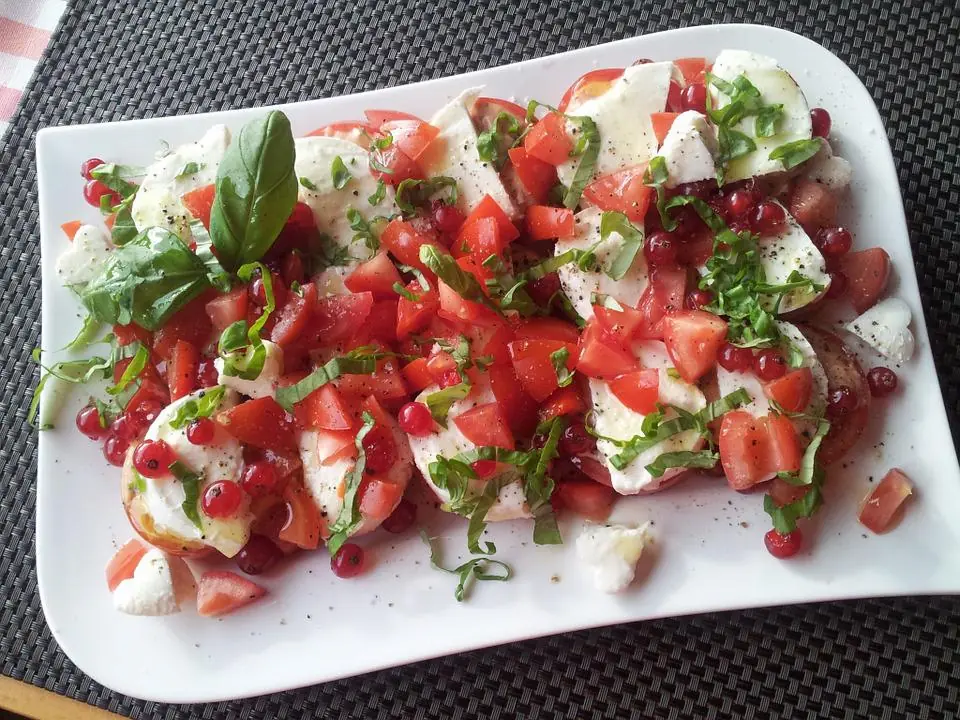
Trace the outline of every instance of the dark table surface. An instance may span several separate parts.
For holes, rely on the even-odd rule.
[[[960,11],[957,1],[713,2],[701,1],[623,4],[609,2],[495,3],[395,1],[287,2],[78,0],[70,5],[0,149],[0,276],[4,290],[0,308],[0,572],[3,590],[0,641],[3,674],[133,717],[514,718],[681,718],[942,718],[958,715],[960,601],[949,598],[893,599],[750,611],[644,623],[576,633],[479,651],[255,700],[202,706],[167,706],[121,697],[85,677],[60,651],[46,627],[38,599],[34,560],[36,437],[24,420],[36,369],[28,357],[39,338],[39,264],[34,138],[39,127],[217,110],[343,94],[503,64],[649,32],[703,23],[752,22],[785,27],[822,43],[854,68],[874,96],[887,127],[901,181],[926,318],[956,440],[960,391],[960,302],[957,298],[960,117],[958,106]]]

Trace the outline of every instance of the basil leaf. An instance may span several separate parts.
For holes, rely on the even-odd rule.
[[[430,283],[423,272],[418,268],[408,265],[402,264],[398,264],[397,267],[401,272],[413,274],[421,290],[425,292],[429,292],[431,288]]]
[[[480,303],[500,314],[502,314],[499,308],[487,297],[479,283],[473,275],[462,269],[451,255],[442,252],[434,246],[425,244],[419,248],[419,259],[447,285],[463,298],[467,300]]]
[[[758,112],[755,122],[755,135],[759,138],[771,137],[777,134],[777,126],[781,122],[783,115],[783,104],[776,104],[764,107]]]
[[[553,479],[546,475],[550,462],[559,455],[558,449],[559,441],[567,423],[564,417],[556,417],[551,420],[547,438],[538,456],[534,470],[526,476],[524,486],[526,500],[531,513],[534,517],[533,541],[538,545],[562,544],[562,538],[550,500],[555,486]]]
[[[558,386],[562,388],[570,385],[574,378],[574,373],[567,368],[567,362],[570,355],[569,351],[565,346],[549,354],[550,358],[557,376]]]
[[[361,346],[342,356],[333,358],[301,380],[292,385],[277,388],[274,395],[275,400],[288,412],[293,412],[295,403],[301,402],[314,391],[343,375],[352,374],[372,374],[376,371],[378,362],[389,354],[372,352],[370,346]]]
[[[223,360],[223,375],[237,377],[246,380],[254,380],[260,376],[267,358],[267,349],[262,340],[260,334],[276,306],[271,274],[265,266],[258,262],[244,264],[237,270],[237,277],[244,282],[249,282],[253,279],[254,273],[258,272],[264,289],[265,304],[255,322],[247,329],[245,321],[238,321],[225,328],[218,344],[218,352]]]
[[[56,381],[71,384],[82,384],[97,379],[104,379],[109,376],[112,368],[112,361],[101,357],[94,357],[82,360],[62,361],[48,367],[41,364],[39,347],[32,354],[34,361],[38,363],[43,371],[34,392],[28,412],[27,422],[32,425],[36,424],[40,430],[53,428],[55,417],[60,408],[47,404],[45,412],[41,412],[41,402],[43,394],[51,378]]]
[[[643,179],[645,185],[654,188],[657,194],[657,208],[661,221],[664,230],[671,232],[677,228],[677,223],[664,208],[667,201],[665,185],[669,178],[669,174],[665,158],[661,156],[654,156],[649,163]]]
[[[333,161],[331,167],[331,173],[333,185],[336,190],[340,190],[344,189],[352,177],[351,174],[340,156],[336,156]]]
[[[331,267],[342,267],[351,265],[355,259],[352,257],[348,248],[337,244],[329,235],[322,233],[319,237],[320,249],[319,254],[312,257],[313,263],[313,273],[319,273]]]
[[[555,299],[556,300],[562,312],[579,328],[584,328],[587,324],[585,319],[577,312],[572,303],[562,289],[554,293],[551,297],[547,307],[552,307]]]
[[[190,399],[179,406],[176,414],[169,424],[171,428],[181,429],[199,418],[209,418],[218,410],[227,388],[222,385],[218,385],[205,391],[196,399]]]
[[[480,161],[492,164],[497,170],[501,169],[507,159],[507,150],[513,145],[514,141],[522,130],[520,121],[513,115],[502,110],[496,116],[489,129],[479,134],[476,145]]]
[[[400,282],[394,282],[392,286],[393,291],[405,299],[411,302],[419,302],[420,297],[409,290]]]
[[[209,287],[206,265],[176,235],[162,228],[154,227],[146,230],[111,254],[100,274],[89,283],[80,294],[81,301],[94,317],[105,323],[126,325],[133,322],[148,330],[157,330],[177,311]]]
[[[184,164],[184,166],[180,169],[174,179],[180,179],[197,173],[201,168],[200,164],[191,161]]]
[[[461,602],[467,597],[469,588],[472,580],[483,581],[508,581],[512,576],[512,571],[509,565],[500,561],[482,557],[472,559],[451,570],[443,567],[439,554],[425,530],[421,528],[420,533],[421,538],[430,550],[430,562],[432,567],[437,570],[458,576],[459,580],[454,594],[457,601]],[[495,574],[488,571],[495,566],[503,570],[502,574]]]
[[[295,148],[289,121],[281,111],[270,111],[266,116],[249,122],[242,128],[236,141],[229,145],[218,169],[215,192],[210,221],[210,234],[220,262],[229,270],[260,259],[271,247],[291,214],[297,201],[298,185],[294,168]]]
[[[544,277],[571,263],[578,263],[587,255],[592,253],[576,248],[572,248],[562,253],[546,259],[530,267],[524,271],[521,277],[528,280],[536,280]]]
[[[375,233],[373,223],[369,222],[357,209],[351,208],[347,210],[346,215],[350,228],[354,231],[353,242],[362,241],[370,249],[371,256],[379,251],[379,236]]]
[[[146,173],[144,168],[107,163],[98,166],[90,172],[91,177],[102,183],[125,199],[135,194],[138,189],[136,184],[128,181],[128,178],[141,176]]]
[[[384,150],[393,145],[394,139],[391,133],[388,132],[379,137],[373,137],[371,140],[373,146],[379,150]]]
[[[763,510],[770,515],[774,529],[783,534],[788,534],[796,529],[798,519],[811,517],[823,503],[822,488],[825,477],[823,470],[815,467],[811,481],[805,494],[797,500],[782,506],[778,506],[770,494],[764,495]]]
[[[480,537],[486,528],[485,516],[498,499],[500,489],[513,479],[500,476],[488,480],[469,517],[467,536],[468,550],[473,554],[479,554],[492,555],[496,553],[495,542],[489,541],[482,547],[479,542]]]
[[[769,154],[769,159],[774,160],[780,160],[786,170],[790,170],[816,155],[822,146],[822,142],[820,138],[814,138],[806,140],[799,140],[787,143],[776,148]]]
[[[386,185],[382,179],[378,179],[375,191],[367,199],[369,204],[373,206],[379,205],[385,197],[386,193]]]
[[[667,469],[678,468],[696,468],[707,469],[715,467],[720,455],[708,450],[695,452],[681,451],[664,453],[655,458],[653,462],[644,467],[655,478],[661,477]]]
[[[435,194],[444,190],[449,191],[443,202],[448,205],[453,205],[457,203],[459,195],[457,182],[454,178],[446,176],[437,176],[426,180],[410,178],[401,181],[397,187],[395,197],[395,202],[405,217],[415,215],[418,208],[427,206]]]
[[[207,270],[207,276],[210,283],[222,292],[229,292],[233,286],[230,277],[220,264],[216,256],[212,251],[213,243],[206,229],[200,221],[195,219],[190,222],[190,231],[196,246],[194,252],[197,257],[201,259]]]
[[[168,467],[175,478],[180,481],[184,491],[185,497],[181,507],[185,515],[202,531],[203,527],[198,508],[199,494],[199,488],[201,476],[193,472],[182,461],[176,460]]]
[[[607,275],[615,280],[622,280],[632,267],[643,246],[644,240],[644,233],[635,227],[623,213],[612,211],[606,211],[601,214],[600,233],[601,240],[606,240],[612,232],[617,232],[623,239],[623,244],[610,266],[606,271]]]
[[[369,156],[369,166],[371,170],[387,175],[394,175],[394,170],[385,165],[381,160],[377,153],[371,152]],[[375,140],[373,144],[377,144]]]
[[[102,327],[102,323],[91,314],[87,314],[84,319],[81,328],[71,342],[66,345],[62,350],[69,351],[76,351],[81,350],[94,343],[99,332]]]
[[[578,205],[584,189],[593,177],[600,151],[601,139],[596,123],[590,118],[585,116],[566,116],[569,121],[579,125],[581,134],[582,152],[572,181],[563,199],[563,205],[569,209],[575,209]]]
[[[428,465],[430,480],[437,488],[445,492],[450,496],[450,500],[445,504],[448,509],[453,512],[463,513],[472,510],[472,504],[469,495],[471,481],[477,479],[477,475],[466,461],[456,458],[448,458],[438,455],[435,460]]]
[[[111,231],[111,240],[114,245],[118,247],[125,245],[137,236],[138,231],[132,217],[130,205],[126,204],[117,211]]]
[[[106,392],[111,395],[116,395],[120,393],[143,372],[146,367],[150,357],[150,353],[146,346],[140,345],[131,361],[127,365],[117,383],[107,388]]]
[[[447,426],[447,418],[450,409],[453,403],[466,397],[472,386],[466,382],[461,382],[461,383],[444,388],[428,395],[424,401],[435,421],[445,429]]]
[[[314,182],[307,177],[301,176],[298,181],[300,185],[307,189],[311,191],[318,191],[318,188]],[[340,160],[339,156],[335,159]]]
[[[357,458],[353,468],[345,477],[345,484],[346,488],[343,500],[343,505],[335,521],[330,527],[331,536],[327,541],[327,549],[331,556],[335,555],[346,540],[357,528],[363,520],[360,510],[360,496],[358,491],[364,476],[364,472],[366,463],[365,450],[362,443],[365,437],[375,425],[374,417],[365,410],[362,415],[363,423],[355,438],[355,445],[357,452]]]

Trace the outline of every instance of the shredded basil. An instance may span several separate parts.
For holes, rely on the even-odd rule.
[[[180,169],[174,179],[181,179],[198,173],[203,165],[191,161],[184,164],[184,166]]]
[[[376,191],[368,197],[368,203],[373,206],[379,205],[385,197],[386,193],[386,185],[382,179],[377,181]]]
[[[484,557],[474,558],[452,569],[448,569],[443,566],[438,551],[424,529],[420,529],[420,537],[430,550],[430,563],[433,568],[440,571],[458,576],[459,580],[454,594],[457,601],[462,602],[468,595],[472,580],[483,581],[508,581],[512,576],[512,571],[509,565],[503,562]],[[496,574],[489,571],[495,566],[502,569],[503,574]]]
[[[461,382],[461,383],[444,388],[428,395],[424,401],[435,421],[445,429],[447,426],[447,417],[453,403],[466,397],[472,386],[466,382]]]
[[[371,346],[363,346],[354,349],[342,356],[333,358],[301,380],[294,384],[276,389],[274,399],[288,412],[292,412],[295,404],[303,400],[314,391],[340,377],[349,374],[373,374],[376,370],[379,361],[389,354],[374,352]]]
[[[780,160],[786,170],[794,168],[817,154],[822,146],[822,142],[820,138],[811,138],[813,139],[799,140],[787,143],[776,148],[770,153],[769,158],[772,160]]]
[[[502,315],[500,308],[487,297],[479,283],[473,275],[462,269],[451,255],[444,253],[433,245],[423,244],[419,250],[420,260],[448,286],[464,299],[482,304]]]
[[[568,387],[573,381],[574,377],[574,373],[567,368],[567,364],[570,354],[568,348],[563,347],[550,354],[550,358],[556,374],[559,387]]]
[[[174,417],[169,424],[173,429],[181,429],[199,418],[209,418],[217,411],[223,399],[226,390],[225,386],[219,385],[205,391],[196,399],[190,399],[180,405]]]
[[[311,191],[317,191],[318,189],[317,185],[311,180],[305,176],[301,176],[298,181],[300,185],[307,189]]]
[[[621,280],[629,271],[643,247],[644,239],[643,231],[635,227],[623,213],[612,211],[606,211],[601,214],[600,235],[602,241],[607,239],[614,231],[623,238],[623,243],[619,251],[606,272],[608,276],[615,280]]]
[[[124,370],[117,383],[107,388],[106,392],[111,395],[118,395],[144,371],[150,358],[150,353],[147,347],[143,345],[139,345],[135,354]]]
[[[419,208],[428,206],[432,198],[438,193],[447,190],[447,195],[443,198],[443,202],[448,205],[456,205],[459,196],[457,182],[454,178],[446,176],[438,176],[425,180],[410,178],[404,180],[397,186],[395,198],[396,204],[406,218],[415,214]]]
[[[363,479],[366,462],[363,440],[375,424],[373,416],[365,411],[362,415],[363,423],[355,438],[355,445],[357,452],[357,458],[353,468],[345,477],[346,488],[343,500],[343,505],[335,521],[330,527],[330,537],[327,541],[327,548],[330,555],[335,555],[346,540],[357,528],[363,519],[360,510],[360,496],[358,491]]]
[[[199,512],[198,506],[201,476],[193,472],[182,461],[176,460],[169,467],[170,471],[183,487],[185,498],[181,506],[184,513],[198,529],[203,530],[203,526]]]
[[[507,149],[513,145],[516,139],[522,133],[522,126],[520,120],[508,112],[501,111],[496,116],[489,129],[478,135],[477,146],[478,155],[481,161],[492,164],[497,170],[501,169],[507,159]]]

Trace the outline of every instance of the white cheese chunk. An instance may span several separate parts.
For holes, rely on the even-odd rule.
[[[695,111],[686,111],[676,117],[658,153],[664,158],[668,174],[666,186],[672,188],[682,184],[715,178],[717,170],[715,160],[717,149],[716,132],[705,116]]]
[[[131,216],[139,232],[154,226],[166,228],[186,240],[190,238],[189,223],[192,217],[181,201],[183,195],[195,189],[209,185],[215,182],[219,165],[231,140],[230,130],[223,124],[213,126],[196,142],[182,145],[148,167],[144,178],[135,196],[131,209]],[[194,165],[197,171],[191,172]]]
[[[912,357],[915,347],[915,339],[909,327],[912,319],[909,306],[898,298],[888,298],[881,301],[846,325],[845,329],[855,335],[882,355],[898,364],[903,364]]]
[[[792,272],[796,271],[824,288],[819,293],[798,289],[784,295],[779,307],[779,314],[785,314],[805,306],[812,302],[828,289],[831,277],[827,271],[824,257],[804,230],[784,207],[786,218],[783,230],[776,237],[764,236],[759,241],[760,262],[765,273],[767,284],[784,284]],[[767,310],[773,310],[774,299],[767,297]]]
[[[587,567],[598,590],[608,593],[621,592],[629,586],[635,578],[636,566],[646,545],[651,541],[648,532],[649,523],[639,527],[616,524],[597,525],[585,523],[576,543],[577,556]]]
[[[602,243],[600,239],[601,210],[594,208],[588,208],[575,215],[576,233],[573,238],[558,240],[555,246],[555,255],[559,255],[571,249],[588,250],[593,249],[598,261],[596,269],[588,271],[580,269],[575,263],[569,263],[558,270],[559,278],[565,293],[578,313],[587,320],[593,317],[593,299],[597,296],[610,296],[621,304],[635,307],[649,282],[648,270],[642,250],[638,252],[631,268],[621,280],[614,280],[606,272],[623,247],[624,239],[619,233],[613,232]],[[643,231],[643,223],[633,223],[638,230]]]
[[[263,340],[265,351],[264,364],[259,375],[254,380],[247,380],[238,376],[226,375],[224,371],[224,360],[218,357],[213,361],[218,373],[218,382],[244,395],[254,398],[268,397],[273,395],[278,385],[279,379],[283,373],[283,352],[281,348],[271,341]]]
[[[476,207],[485,195],[490,195],[511,218],[516,219],[519,213],[496,168],[491,164],[480,160],[477,148],[478,136],[468,110],[479,95],[481,88],[472,88],[463,92],[441,108],[430,120],[430,124],[441,130],[420,159],[420,163],[428,176],[445,176],[455,178],[459,190],[457,206],[466,215]]]
[[[837,191],[842,191],[848,187],[852,179],[852,165],[842,157],[835,155],[829,143],[824,141],[819,152],[804,165],[804,176],[810,180],[823,184]]]
[[[127,614],[143,616],[160,616],[173,614],[179,612],[182,604],[195,596],[196,590],[195,580],[185,562],[179,557],[168,555],[157,549],[150,549],[137,564],[132,577],[122,581],[113,592],[113,601],[115,609]]]
[[[98,275],[114,249],[107,236],[97,227],[90,225],[81,225],[67,249],[57,258],[56,273],[61,283],[66,286],[79,286],[88,283]]]

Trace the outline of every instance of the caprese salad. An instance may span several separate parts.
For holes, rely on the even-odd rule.
[[[82,166],[85,198],[103,214],[103,225],[69,222],[56,273],[88,312],[71,351],[105,351],[45,368],[35,401],[42,427],[51,424],[39,401],[44,384],[106,380],[109,386],[78,413],[75,424],[120,471],[120,496],[136,536],[111,562],[106,575],[117,609],[138,614],[168,614],[195,596],[201,615],[222,615],[265,594],[252,579],[295,551],[327,551],[338,577],[364,572],[363,535],[406,532],[416,524],[416,506],[404,497],[416,482],[425,484],[443,510],[463,516],[470,561],[447,571],[459,576],[458,600],[472,579],[505,580],[511,574],[483,533],[488,522],[525,521],[536,544],[562,543],[557,513],[573,513],[590,521],[575,543],[601,589],[616,592],[630,583],[649,528],[605,524],[617,497],[662,490],[698,472],[741,492],[759,488],[773,527],[763,538],[772,556],[788,558],[803,546],[800,524],[820,507],[831,465],[855,447],[876,399],[897,391],[898,375],[882,363],[865,373],[850,344],[868,346],[899,368],[913,352],[909,310],[901,300],[883,297],[891,262],[881,247],[853,249],[853,235],[837,221],[853,171],[830,147],[830,114],[809,106],[795,79],[772,58],[732,49],[714,59],[688,58],[587,72],[553,106],[533,99],[525,106],[467,89],[427,118],[372,108],[362,120],[331,123],[296,139],[285,114],[271,110],[232,133],[218,124],[192,144],[165,149],[145,168],[91,158]],[[896,469],[868,497],[859,519],[873,531],[884,531],[912,486]],[[195,578],[184,560],[216,555],[233,559],[239,573],[218,568]],[[825,312],[849,318],[844,328],[816,324]]]

